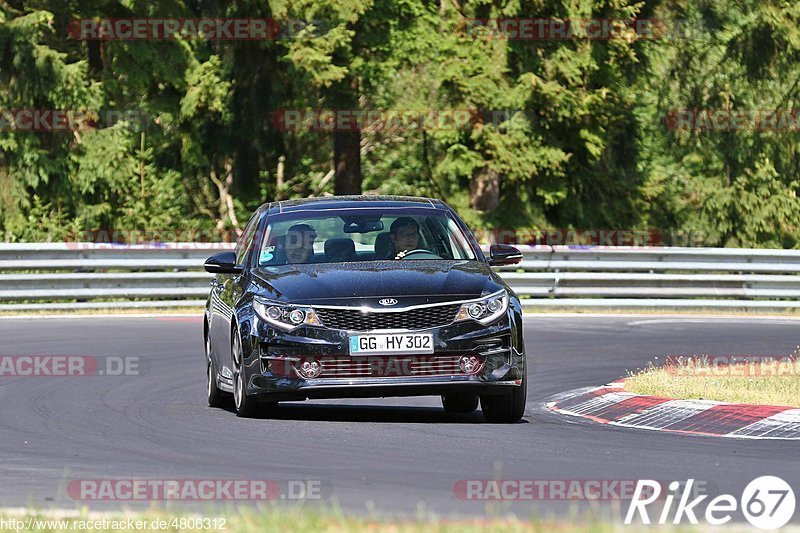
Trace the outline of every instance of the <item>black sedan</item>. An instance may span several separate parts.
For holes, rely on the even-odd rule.
[[[205,269],[215,275],[206,308],[204,325],[209,406],[223,406],[232,399],[238,416],[252,416],[276,407],[279,401],[299,401],[304,399],[440,395],[446,412],[474,412],[479,401],[485,418],[491,422],[515,422],[523,416],[526,402],[526,369],[521,306],[517,296],[489,266],[517,264],[523,256],[515,247],[494,245],[486,259],[472,233],[454,211],[441,201],[423,198],[372,196],[341,196],[269,203],[260,207],[250,219],[233,252],[221,252],[206,260]]]

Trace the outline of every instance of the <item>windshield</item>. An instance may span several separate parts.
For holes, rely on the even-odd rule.
[[[259,266],[318,263],[332,263],[385,260],[472,260],[476,258],[464,234],[453,219],[444,212],[432,210],[420,212],[396,211],[383,210],[379,212],[367,211],[317,215],[307,212],[270,216],[258,258]]]

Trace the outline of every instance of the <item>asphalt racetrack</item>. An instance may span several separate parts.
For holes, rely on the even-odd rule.
[[[800,342],[800,321],[738,318],[725,319],[642,316],[596,317],[536,315],[525,319],[526,346],[531,362],[526,419],[515,425],[491,425],[478,412],[466,415],[447,415],[436,397],[314,401],[283,404],[274,418],[238,419],[232,411],[209,408],[206,403],[202,327],[200,318],[29,318],[0,320],[0,355],[69,355],[126,358],[138,357],[138,375],[62,377],[0,377],[0,507],[31,506],[39,508],[136,508],[138,504],[116,501],[83,501],[68,489],[76,480],[125,478],[313,480],[321,489],[322,502],[341,506],[345,511],[367,515],[373,512],[415,517],[421,508],[439,516],[526,515],[536,509],[545,514],[563,515],[575,510],[576,502],[544,501],[487,502],[460,499],[454,487],[461,480],[505,479],[528,480],[701,480],[711,495],[726,493],[739,495],[750,480],[763,475],[778,475],[800,492],[800,444],[796,441],[755,441],[679,435],[604,426],[548,412],[542,404],[554,395],[576,388],[604,384],[667,354],[789,354]],[[614,513],[614,501],[598,504]]]

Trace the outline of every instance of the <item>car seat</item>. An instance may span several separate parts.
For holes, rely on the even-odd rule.
[[[332,238],[325,241],[324,249],[326,261],[331,262],[348,262],[356,260],[355,245],[353,240],[349,238]]]

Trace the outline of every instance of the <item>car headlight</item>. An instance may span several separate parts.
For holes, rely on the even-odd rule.
[[[293,305],[276,302],[255,299],[253,304],[256,314],[263,320],[269,324],[284,330],[289,331],[303,325],[320,325],[320,321],[313,309],[309,307]]]
[[[472,319],[486,325],[496,320],[506,312],[509,302],[509,297],[506,291],[502,290],[485,298],[471,302],[462,304],[456,317],[456,321]]]

